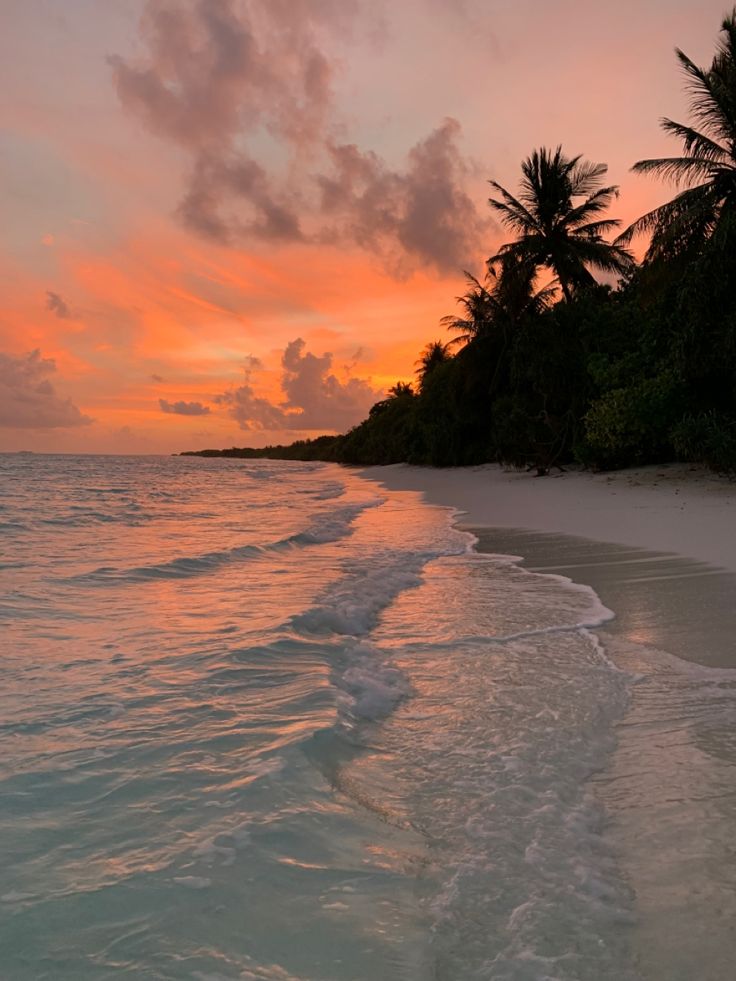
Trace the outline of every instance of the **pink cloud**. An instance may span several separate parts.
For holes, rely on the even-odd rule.
[[[11,428],[34,429],[49,429],[76,427],[90,424],[93,420],[82,414],[69,398],[64,399],[57,394],[48,376],[55,372],[55,361],[41,358],[40,351],[36,350],[24,356],[16,356],[0,353],[0,426]]]
[[[334,3],[287,5],[264,0],[238,6],[231,0],[191,0],[175,4],[162,0],[148,0],[141,29],[147,55],[139,61],[110,58],[115,86],[122,105],[157,136],[184,149],[191,165],[177,215],[187,229],[222,244],[250,242],[323,244],[327,241],[350,243],[380,256],[394,274],[428,265],[442,272],[463,267],[476,258],[489,219],[480,215],[464,188],[472,169],[459,150],[461,127],[455,119],[446,119],[409,149],[404,168],[391,167],[376,153],[336,139],[336,133],[346,128],[335,107],[332,85],[337,71],[323,38],[329,32]],[[287,162],[275,167],[268,146],[275,143]],[[344,17],[362,17],[363,4],[355,3],[343,11]]]
[[[333,357],[330,352],[319,356],[307,351],[304,339],[298,338],[286,345],[281,358],[282,375],[279,381],[283,399],[275,401],[256,395],[251,375],[260,365],[256,358],[247,365],[245,383],[215,398],[216,403],[226,406],[229,414],[243,430],[290,431],[327,431],[342,432],[359,422],[383,393],[373,387],[365,380],[348,375],[342,381],[333,373]]]

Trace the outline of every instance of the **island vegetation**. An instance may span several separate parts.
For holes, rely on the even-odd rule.
[[[357,464],[413,463],[448,467],[496,461],[545,472],[572,461],[598,469],[675,460],[703,463],[720,472],[736,473],[736,8],[724,21],[712,65],[702,69],[680,50],[676,53],[690,94],[690,123],[662,120],[663,129],[680,143],[679,156],[638,161],[633,170],[671,182],[675,197],[623,230],[610,212],[619,190],[605,182],[607,167],[565,153],[562,148],[536,150],[523,164],[519,189],[513,193],[493,181],[490,206],[513,237],[489,259],[482,280],[469,275],[455,314],[443,318],[450,338],[430,341],[419,357],[415,382],[397,382],[363,422],[345,434],[256,449],[204,450],[198,455],[325,460]],[[630,250],[635,236],[649,236],[649,247],[639,263]]]

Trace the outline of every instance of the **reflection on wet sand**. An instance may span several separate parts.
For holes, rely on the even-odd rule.
[[[736,576],[688,558],[571,537],[525,531],[474,529],[479,538],[478,550],[523,555],[526,569],[566,576],[593,587],[604,604],[616,612],[616,618],[597,631],[608,654],[618,666],[635,677],[629,710],[618,726],[618,747],[607,769],[592,780],[609,817],[608,836],[614,846],[622,873],[635,893],[637,920],[634,945],[639,972],[646,981],[718,981],[731,976],[736,927],[736,847],[732,838],[736,819],[736,674]]]

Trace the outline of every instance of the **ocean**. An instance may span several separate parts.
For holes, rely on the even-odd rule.
[[[630,775],[657,725],[671,731],[660,677],[652,690],[647,667],[629,655],[612,658],[604,627],[613,618],[592,589],[559,575],[529,571],[508,555],[478,553],[473,534],[458,529],[452,510],[424,505],[417,494],[389,491],[347,469],[324,464],[191,458],[7,455],[0,457],[0,619],[2,623],[0,718],[0,975],[4,980],[109,978],[295,981],[674,981],[683,959],[667,960],[665,895],[657,909],[642,909],[631,861],[640,869],[677,856],[686,827],[676,821],[675,838],[638,826]],[[695,698],[700,712],[712,703],[722,723],[734,715],[733,683],[718,673],[671,685],[678,720]],[[679,785],[690,827],[702,826],[707,776],[700,761],[697,793]],[[732,846],[725,828],[734,808],[731,764],[719,772],[723,858]],[[707,947],[693,950],[709,979]],[[687,896],[687,868],[672,888]]]

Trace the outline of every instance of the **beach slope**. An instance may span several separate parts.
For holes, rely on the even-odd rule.
[[[653,466],[601,474],[571,471],[540,478],[523,471],[507,470],[497,465],[451,469],[422,468],[403,465],[366,468],[360,474],[393,490],[420,491],[428,503],[454,507],[463,512],[461,524],[471,527],[520,528],[562,534],[686,556],[736,573],[736,482],[716,476],[704,469],[677,464]]]

